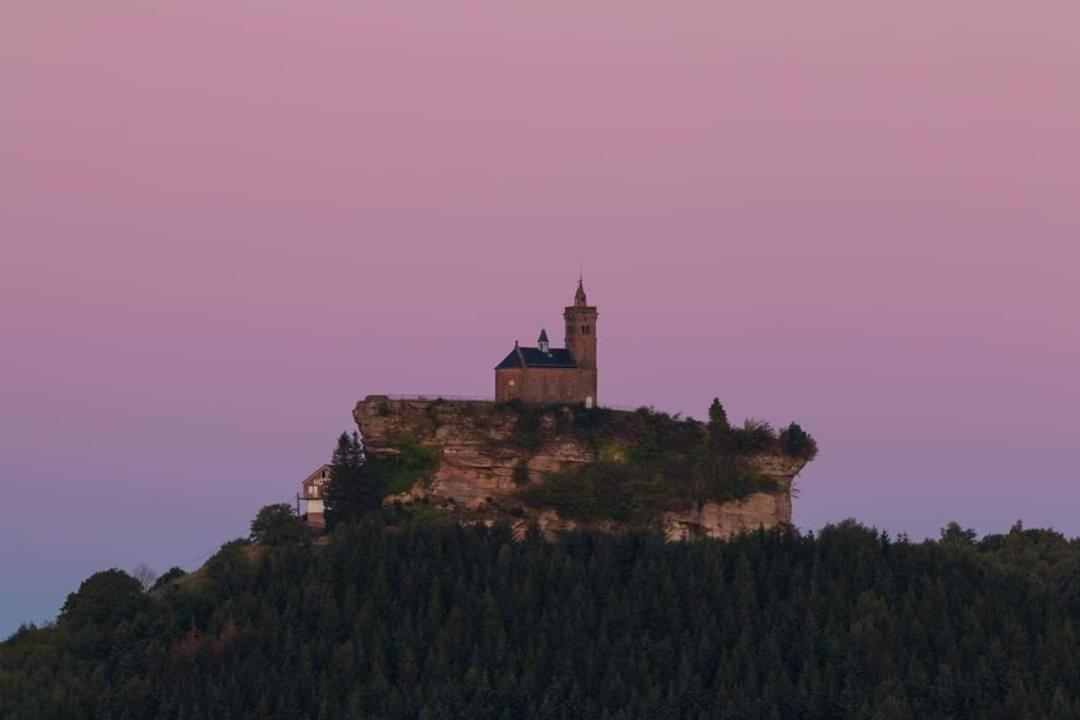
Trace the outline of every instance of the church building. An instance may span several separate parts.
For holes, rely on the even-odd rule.
[[[573,305],[565,308],[565,348],[551,348],[545,328],[541,330],[536,347],[522,347],[516,342],[512,351],[495,367],[496,401],[503,402],[515,399],[531,403],[580,403],[590,408],[597,404],[597,339],[596,335],[597,307],[588,305],[582,281],[580,278]]]

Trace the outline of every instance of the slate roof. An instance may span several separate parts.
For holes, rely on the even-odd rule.
[[[542,329],[538,341],[540,343],[544,343],[549,342],[547,334],[546,329]]]
[[[517,347],[508,354],[504,360],[497,365],[495,369],[506,368],[517,368],[522,367],[518,351],[524,359],[527,367],[555,368],[564,368],[575,369],[576,365],[571,354],[568,350],[559,348],[551,348],[546,353],[535,347]]]

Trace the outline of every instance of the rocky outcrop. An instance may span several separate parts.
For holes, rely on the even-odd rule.
[[[546,475],[582,467],[597,460],[595,448],[574,433],[559,432],[560,413],[575,413],[569,406],[545,412],[529,443],[522,443],[516,428],[520,415],[514,408],[485,401],[398,399],[372,394],[357,404],[353,416],[363,437],[366,452],[377,458],[394,457],[412,443],[437,448],[438,466],[407,492],[387,497],[386,503],[432,503],[462,523],[509,523],[522,533],[533,524],[548,536],[575,529],[617,532],[633,529],[612,521],[595,521],[584,525],[561,515],[553,509],[530,507],[514,494],[523,486],[544,482]],[[806,462],[776,452],[750,457],[751,466],[774,482],[774,490],[754,493],[736,502],[713,502],[662,512],[657,520],[668,539],[725,538],[741,531],[791,524],[791,484]],[[603,452],[618,459],[634,440],[624,437]]]
[[[728,503],[707,502],[699,508],[663,513],[662,520],[665,535],[671,540],[684,540],[704,538],[724,538],[745,531],[751,531],[761,527],[767,528],[791,523],[790,480],[781,491],[766,493],[755,493],[741,500]]]

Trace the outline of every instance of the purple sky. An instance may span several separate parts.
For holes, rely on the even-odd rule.
[[[819,438],[823,454],[801,477],[795,522],[808,530],[848,517],[922,538],[953,519],[984,532],[1004,531],[1015,519],[1080,535],[1076,430],[1080,402],[1077,267],[1080,260],[1080,6],[1073,0],[959,0],[776,2],[461,2],[41,0],[0,8],[0,481],[7,511],[0,527],[0,634],[53,615],[66,594],[95,569],[191,563],[240,533],[260,505],[291,498],[303,476],[326,459],[356,400],[371,391],[490,395],[494,367],[517,339],[532,343],[543,321],[561,342],[561,316],[582,261],[590,300],[599,306],[601,400],[703,416],[710,397],[722,397],[733,419],[798,420]]]

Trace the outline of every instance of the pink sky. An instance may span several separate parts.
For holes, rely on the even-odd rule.
[[[968,1],[422,3],[45,0],[0,8],[0,478],[7,508],[0,534],[0,632],[53,615],[65,595],[93,570],[146,562],[159,569],[195,560],[240,533],[259,505],[291,498],[301,477],[326,458],[355,401],[368,392],[492,393],[492,368],[517,339],[531,343],[544,322],[560,342],[560,308],[570,301],[580,260],[591,302],[598,304],[602,400],[703,416],[710,397],[720,396],[735,419],[798,420],[819,438],[823,454],[802,476],[795,521],[808,530],[848,517],[922,538],[953,519],[984,532],[1004,531],[1015,519],[1080,535],[1076,430],[1080,402],[1077,267],[1080,260],[1080,6],[1074,0]]]

